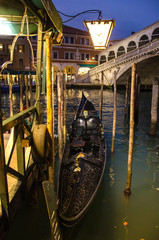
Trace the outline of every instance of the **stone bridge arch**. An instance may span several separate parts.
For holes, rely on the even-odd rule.
[[[102,71],[105,77],[104,84],[109,85],[113,85],[114,77],[114,71],[116,71],[117,80],[117,84],[125,84],[129,76],[130,78],[132,63],[136,63],[138,72],[140,76],[142,83],[146,85],[152,84],[152,77],[159,77],[159,21],[142,30],[119,42],[105,50],[100,53],[102,57],[102,64],[100,64],[96,67],[90,70],[88,76],[84,76],[92,83],[100,83],[101,81]],[[128,51],[128,45],[130,49]],[[100,56],[99,60],[100,62]]]
[[[122,47],[123,48],[125,49],[125,53],[132,51],[135,49],[135,44],[137,49],[149,43],[155,39],[159,39],[159,21],[138,32],[137,33],[133,33],[132,35],[125,39],[120,41],[114,45],[103,51],[99,54],[99,63],[97,64],[103,64],[104,62],[108,62],[112,60],[112,57],[108,57],[110,56],[111,53],[111,56],[114,51],[115,58],[119,57],[118,49]],[[103,61],[104,57],[105,55],[105,61]]]

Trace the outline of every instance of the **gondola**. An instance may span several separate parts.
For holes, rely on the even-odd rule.
[[[68,226],[72,226],[79,222],[86,212],[91,204],[96,194],[101,182],[104,173],[106,161],[106,145],[103,128],[102,124],[97,112],[94,107],[92,103],[82,94],[82,98],[78,109],[72,124],[69,129],[64,150],[63,155],[60,166],[58,184],[57,199],[58,197],[58,214],[63,225]]]

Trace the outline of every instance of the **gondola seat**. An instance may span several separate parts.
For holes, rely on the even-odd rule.
[[[85,143],[85,140],[84,142],[82,138],[76,138],[72,140],[71,145],[73,147],[84,147]]]

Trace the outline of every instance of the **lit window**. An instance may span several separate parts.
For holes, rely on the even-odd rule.
[[[82,75],[87,73],[90,69],[89,67],[81,67],[80,69],[79,67],[78,74],[78,75]]]
[[[24,45],[19,45],[18,48],[18,52],[20,53],[24,52]]]
[[[10,54],[11,50],[12,45],[8,45],[8,51]]]
[[[89,60],[90,57],[89,54],[86,54],[86,60]]]
[[[4,44],[0,43],[0,51],[4,50],[3,49],[3,45]]]

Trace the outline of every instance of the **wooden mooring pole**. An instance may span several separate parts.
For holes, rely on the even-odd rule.
[[[23,76],[21,73],[20,78],[20,111],[23,111]]]
[[[113,119],[113,123],[112,138],[112,142],[111,153],[114,153],[114,148],[115,138],[116,124],[116,102],[117,104],[116,95],[117,90],[116,83],[116,71],[114,71],[114,106]]]
[[[28,77],[29,76],[25,75],[25,96],[26,104],[26,108],[30,107],[29,106],[29,102],[28,93]]]
[[[126,85],[125,100],[125,120],[128,112],[129,99],[130,93],[130,84],[131,78],[130,76],[127,80]]]
[[[150,135],[153,136],[156,134],[157,118],[157,112],[158,102],[159,86],[159,82],[158,78],[154,78],[153,82],[152,91],[152,95],[151,110],[151,122],[150,131]]]
[[[102,112],[103,98],[103,87],[104,77],[104,73],[102,70],[102,72],[101,75],[102,73],[101,78],[101,85],[100,98],[99,111],[99,116],[101,119],[102,121]]]
[[[47,121],[48,139],[47,137],[48,143],[47,141],[49,152],[49,174],[49,180],[52,184],[54,188],[54,161],[53,154],[52,150],[54,146],[53,145],[53,137],[54,139],[53,132],[53,115],[52,96],[52,39],[49,33],[46,36],[46,72],[47,90]]]
[[[136,65],[134,62],[132,65],[132,70],[131,87],[131,91],[130,108],[130,122],[129,139],[129,145],[128,162],[128,167],[127,178],[127,182],[125,192],[124,190],[125,195],[130,195],[131,193],[131,189],[132,171],[132,164],[133,150],[134,132],[134,113],[135,95],[135,89],[136,71]]]
[[[60,162],[62,158],[63,144],[63,116],[64,118],[63,113],[63,71],[62,73],[61,71],[57,73],[57,87],[58,103],[58,139],[59,155],[59,160]]]
[[[64,116],[64,120],[63,118],[64,122],[63,137],[63,141],[65,142],[63,142],[65,146],[66,140],[66,130],[67,132],[66,125],[66,110],[67,112],[66,103],[66,74],[64,74],[64,84],[63,82],[64,90],[63,98],[64,104],[64,110],[63,108]]]
[[[12,80],[12,75],[10,75],[9,78],[9,92],[10,106],[10,117],[13,116],[13,101],[12,88],[13,81]]]
[[[54,68],[52,65],[52,112],[53,126],[53,131],[52,146],[52,152],[53,164],[55,161],[55,140],[54,133],[55,135],[54,131],[54,127],[55,129],[54,124],[55,120],[54,115],[54,94],[55,96],[54,91]]]
[[[135,90],[135,109],[134,116],[136,125],[138,123],[139,111],[139,107],[140,93],[140,78],[138,74],[136,74]]]
[[[32,75],[30,73],[29,78],[29,83],[30,87],[29,85],[30,99],[29,97],[30,102],[30,106],[32,106]]]

